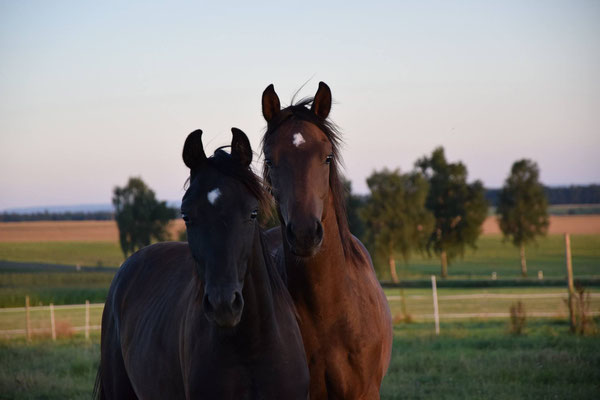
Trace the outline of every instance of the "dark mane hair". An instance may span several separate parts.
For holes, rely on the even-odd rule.
[[[302,121],[311,123],[317,126],[326,136],[332,145],[333,151],[333,159],[330,165],[330,171],[329,184],[333,197],[334,205],[339,232],[345,256],[358,258],[362,256],[362,252],[352,237],[348,224],[346,208],[346,190],[343,184],[341,168],[343,164],[339,149],[342,143],[341,134],[337,126],[331,120],[321,118],[314,113],[310,108],[313,101],[313,97],[308,97],[300,100],[285,108],[275,114],[267,126],[266,132],[262,139],[261,146],[263,150],[268,139],[280,126],[289,121]],[[269,168],[263,164],[263,178],[266,184],[270,187]]]
[[[222,149],[230,146],[225,146],[217,148],[213,155],[207,158],[207,164],[225,175],[235,179],[243,184],[258,201],[260,212],[265,214],[267,218],[271,211],[271,206],[272,202],[271,197],[261,179],[249,167],[245,167],[234,159],[230,154]],[[285,300],[292,308],[295,313],[295,306],[283,281],[276,268],[265,242],[263,229],[259,226],[259,239],[262,252],[261,256],[264,260],[272,289],[282,295]],[[188,181],[192,180],[191,176]]]

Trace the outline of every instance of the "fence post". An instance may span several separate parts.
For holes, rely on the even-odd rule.
[[[31,332],[30,311],[30,301],[29,296],[25,296],[26,320],[26,332],[27,342],[31,342]]]
[[[89,300],[86,300],[85,306],[85,336],[86,340],[89,340],[90,332],[90,305]]]
[[[50,312],[51,326],[51,330],[52,338],[55,342],[56,338],[56,331],[55,322],[54,307],[53,303],[50,303]]]
[[[439,322],[439,314],[438,303],[437,290],[436,279],[435,275],[431,275],[432,286],[433,298],[434,313],[435,327],[436,335],[439,335],[440,331]]]
[[[572,262],[571,255],[570,235],[567,232],[565,235],[565,245],[566,265],[567,273],[568,295],[569,320],[570,324],[570,328],[571,332],[575,332],[576,328],[576,319],[574,307],[575,296],[575,292],[573,280]]]

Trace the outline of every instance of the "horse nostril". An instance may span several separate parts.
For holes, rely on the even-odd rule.
[[[293,224],[289,223],[286,228],[286,232],[287,238],[290,243],[294,243],[295,241],[295,236],[292,225]]]
[[[243,307],[244,303],[242,295],[239,291],[235,291],[233,295],[233,297],[231,305],[232,311],[237,312],[235,313],[240,312]]]
[[[323,238],[323,227],[321,222],[317,220],[316,223],[315,242],[316,243],[320,243]]]
[[[214,311],[212,304],[210,302],[209,297],[206,293],[203,298],[203,306],[205,313],[210,314],[212,314]]]

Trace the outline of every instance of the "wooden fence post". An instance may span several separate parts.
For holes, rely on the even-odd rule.
[[[25,300],[26,316],[26,332],[27,342],[31,342],[31,332],[30,311],[30,301],[29,296],[26,296]]]
[[[567,273],[568,295],[569,320],[570,324],[570,328],[571,332],[575,332],[576,328],[576,319],[574,306],[575,298],[575,290],[573,280],[572,262],[571,255],[570,235],[567,232],[565,235],[565,245],[566,265]]]
[[[433,298],[434,313],[435,327],[436,335],[439,335],[440,331],[439,322],[439,314],[438,303],[437,290],[436,279],[435,275],[431,275],[432,286]]]
[[[86,340],[89,340],[90,334],[90,305],[89,300],[86,300],[85,306],[85,336]]]
[[[53,303],[50,303],[50,310],[51,328],[51,332],[53,341],[56,341],[56,331],[55,322],[54,307]]]

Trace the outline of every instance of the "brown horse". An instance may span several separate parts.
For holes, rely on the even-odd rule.
[[[95,390],[99,399],[307,399],[309,390],[309,373],[293,303],[263,244],[264,240],[256,219],[259,206],[264,205],[267,198],[260,180],[249,168],[252,156],[249,142],[244,133],[234,128],[231,155],[220,149],[209,159],[205,155],[199,130],[188,135],[183,152],[184,161],[191,171],[189,186],[183,198],[181,209],[187,227],[188,243],[161,243],[148,246],[128,258],[118,271],[111,285],[102,318],[101,359]]]
[[[331,106],[331,93],[329,87],[321,81],[316,97],[282,109],[273,85],[267,87],[262,96],[262,111],[268,125],[263,141],[265,161],[264,177],[271,186],[282,226],[268,232],[270,245],[279,245],[279,259],[285,263],[287,285],[296,307],[310,371],[310,399],[379,399],[380,385],[389,365],[392,341],[391,315],[385,296],[375,274],[369,254],[361,242],[349,232],[345,207],[344,192],[339,170],[339,134],[334,125],[327,119]]]

